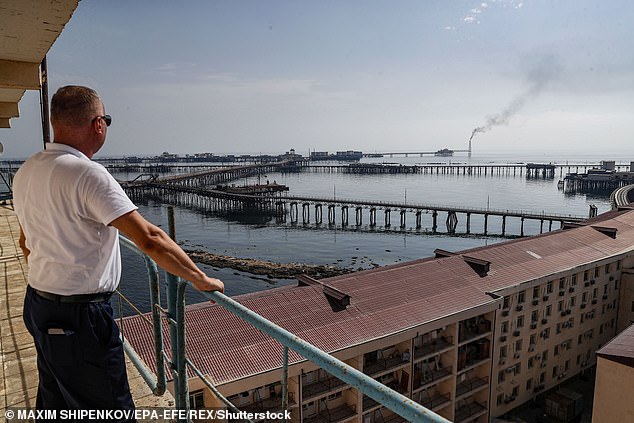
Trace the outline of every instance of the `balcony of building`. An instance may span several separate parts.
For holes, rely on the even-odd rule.
[[[460,322],[459,325],[459,343],[461,344],[475,339],[480,338],[485,336],[491,332],[491,321],[486,319],[483,314]]]
[[[462,404],[459,404],[455,411],[455,415],[454,420],[455,423],[466,423],[476,421],[480,416],[486,415],[487,411],[487,407],[485,402],[472,401],[470,402],[466,402]]]
[[[487,388],[489,384],[489,377],[479,377],[475,376],[477,377],[467,378],[461,382],[456,385],[456,399],[458,400],[465,396],[473,394]]]
[[[304,415],[303,422],[306,423],[341,423],[356,419],[357,415],[356,411],[348,405],[344,404],[331,409],[327,408],[317,413],[308,416]]]
[[[402,354],[399,349],[394,346],[384,349],[371,352],[364,355],[364,360],[363,373],[371,377],[376,377],[380,375],[406,367],[410,361],[410,357],[409,350],[405,350]]]
[[[302,387],[302,401],[304,402],[311,401],[318,397],[335,393],[344,389],[347,387],[346,383],[335,377],[329,375],[321,380],[305,383]]]
[[[448,392],[441,392],[437,387],[426,389],[417,394],[418,399],[416,401],[424,407],[433,411],[437,411],[445,407],[451,403],[451,394]]]
[[[424,342],[419,346],[415,345],[414,350],[414,360],[417,361],[439,353],[445,352],[453,347],[453,336],[441,336],[441,337]]]
[[[416,391],[425,388],[434,383],[437,383],[451,376],[452,374],[452,366],[446,366],[442,364],[443,363],[439,361],[434,363],[420,363],[415,365],[413,383],[413,391]]]
[[[253,413],[261,413],[272,412],[270,413],[285,411],[282,402],[282,398],[279,396],[272,396],[265,398],[261,399],[257,399],[253,402],[247,405],[239,407],[243,411]],[[288,401],[288,405],[287,409],[292,407],[296,405],[295,399],[293,393],[289,393]]]
[[[490,356],[490,339],[480,339],[461,346],[458,350],[458,372],[470,369],[487,362]]]
[[[409,373],[402,371],[400,374],[395,372],[391,374],[384,375],[376,379],[378,381],[382,383],[391,389],[405,396],[409,395],[408,389],[409,379]],[[362,407],[364,412],[366,412],[381,406],[381,404],[369,397],[364,395],[362,401]]]

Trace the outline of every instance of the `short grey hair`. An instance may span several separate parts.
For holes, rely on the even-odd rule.
[[[75,127],[80,127],[87,124],[93,118],[100,113],[101,100],[96,91],[90,88],[82,86],[66,86],[58,89],[51,99],[51,121]]]

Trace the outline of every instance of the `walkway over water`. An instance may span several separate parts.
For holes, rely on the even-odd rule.
[[[0,373],[2,384],[0,388],[0,414],[4,419],[6,408],[15,407],[34,409],[37,392],[38,379],[36,350],[31,336],[27,331],[22,319],[23,301],[27,284],[27,265],[18,244],[19,236],[19,228],[17,218],[11,205],[1,205],[0,210],[0,264],[2,275],[0,286],[0,364]],[[134,401],[137,408],[161,407],[174,408],[174,398],[168,393],[160,397],[153,394],[134,366],[127,360],[127,371]]]
[[[404,230],[407,226],[407,214],[414,214],[416,230],[421,229],[423,225],[423,214],[430,214],[432,219],[431,227],[433,232],[437,232],[439,227],[438,218],[440,213],[444,214],[447,233],[455,233],[458,226],[458,215],[463,215],[465,219],[465,234],[473,234],[471,219],[473,215],[483,218],[483,235],[489,235],[489,216],[501,217],[501,236],[507,236],[507,218],[520,219],[519,236],[524,236],[524,220],[540,221],[540,233],[545,232],[544,223],[548,223],[548,231],[553,230],[553,222],[559,222],[561,227],[567,222],[582,222],[586,217],[580,216],[516,210],[504,210],[475,208],[441,205],[376,201],[370,200],[278,195],[250,195],[230,193],[225,191],[153,182],[142,186],[126,187],[127,194],[134,200],[147,197],[170,203],[196,208],[207,211],[225,212],[254,210],[275,215],[280,223],[285,223],[288,215],[291,222],[311,223],[311,206],[314,210],[313,223],[334,225],[338,222],[344,227],[353,224],[360,228],[367,210],[370,229],[377,226],[377,209],[384,213],[383,227],[391,227],[391,212],[398,212],[400,217],[399,227]],[[354,209],[355,216],[353,221],[349,217],[349,209]],[[328,210],[324,218],[324,208]]]

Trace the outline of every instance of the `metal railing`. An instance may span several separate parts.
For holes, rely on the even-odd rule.
[[[168,305],[167,310],[160,306],[158,275],[158,269],[155,263],[126,238],[120,236],[122,244],[144,258],[149,275],[150,293],[152,308],[151,314],[154,337],[154,352],[156,363],[157,375],[153,374],[125,339],[125,334],[122,329],[122,335],[125,351],[155,395],[161,395],[165,392],[166,380],[165,369],[166,359],[174,379],[175,408],[189,410],[189,404],[187,368],[190,367],[209,389],[233,411],[237,411],[236,407],[223,396],[185,354],[185,290],[190,283],[166,272],[167,298]],[[410,422],[431,423],[449,423],[449,421],[401,394],[393,390],[284,329],[221,293],[217,292],[205,292],[205,296],[235,315],[283,345],[282,409],[288,409],[288,350],[291,349],[337,378],[371,398]],[[163,348],[161,313],[165,313],[169,327],[172,348],[170,360]]]

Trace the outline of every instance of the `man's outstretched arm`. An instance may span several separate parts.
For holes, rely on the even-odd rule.
[[[116,228],[150,257],[162,268],[168,272],[191,282],[199,291],[217,291],[224,292],[224,283],[217,279],[208,277],[203,271],[199,269],[181,248],[162,230],[148,221],[135,210],[114,220],[110,225]]]

